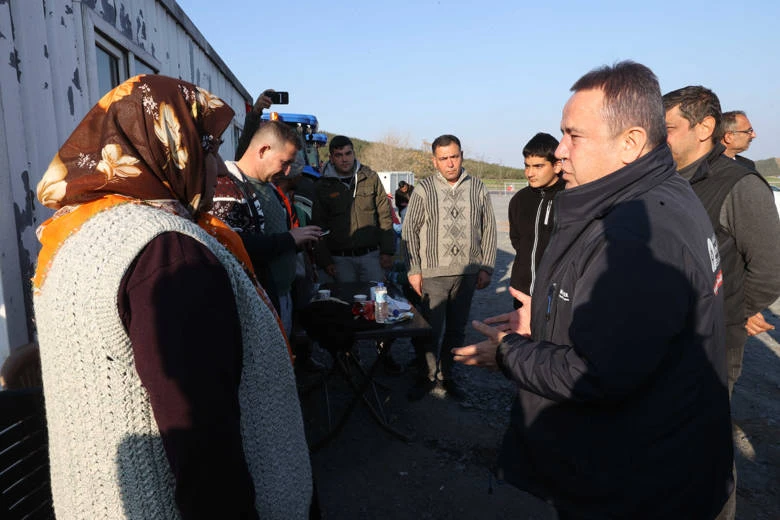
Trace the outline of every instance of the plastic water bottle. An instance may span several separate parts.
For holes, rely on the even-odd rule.
[[[374,307],[375,321],[378,323],[385,323],[388,315],[387,289],[381,281],[374,289],[375,306]]]

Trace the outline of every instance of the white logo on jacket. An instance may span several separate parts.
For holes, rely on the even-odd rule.
[[[562,301],[569,302],[570,300],[570,298],[568,292],[567,292],[562,289],[560,289],[558,295],[559,299],[564,300]]]
[[[720,258],[718,248],[717,239],[715,234],[707,239],[707,246],[711,263],[711,267],[713,274],[717,271],[720,265]]]

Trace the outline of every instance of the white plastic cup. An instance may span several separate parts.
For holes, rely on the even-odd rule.
[[[331,296],[331,291],[327,289],[321,289],[319,290],[318,291],[318,299],[321,300],[325,300],[330,298]]]

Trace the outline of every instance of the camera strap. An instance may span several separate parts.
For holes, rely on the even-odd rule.
[[[234,182],[245,199],[251,216],[259,232],[264,232],[264,221],[265,219],[262,207],[255,191],[251,186],[243,173],[240,169],[237,164],[233,163],[238,173],[238,177],[231,172]]]

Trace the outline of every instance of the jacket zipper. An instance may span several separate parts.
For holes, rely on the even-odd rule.
[[[535,219],[534,234],[534,241],[531,256],[531,282],[529,291],[532,295],[534,289],[536,274],[536,253],[538,245],[539,233],[539,221],[542,207],[544,203],[543,192],[542,193],[542,199],[538,205]],[[549,206],[548,211],[549,213]]]
[[[549,200],[547,204],[547,207],[545,216],[544,225],[547,226],[548,224],[551,208],[552,200]]]
[[[547,331],[550,326],[554,324],[554,316],[555,300],[558,285],[557,282],[553,282],[549,287],[547,293],[547,297],[545,315],[545,319],[543,325],[543,331],[537,338],[541,340],[547,340]],[[551,318],[553,318],[552,324],[550,322]]]
[[[545,319],[542,325],[542,333],[538,337],[538,339],[546,339],[547,335],[548,324],[553,312],[553,299],[557,291],[558,283],[553,281],[548,289],[545,315]],[[553,227],[552,234],[556,233],[558,225],[557,216],[557,206],[554,208],[551,207],[552,200],[550,200],[550,205],[548,205],[548,213],[552,213],[552,225]],[[550,240],[545,248],[545,251],[550,248]],[[554,265],[550,272],[552,274],[555,266]]]
[[[548,290],[547,299],[547,304],[546,311],[545,320],[547,323],[550,319],[552,313],[554,297],[556,292],[557,286],[557,282],[553,282]]]

